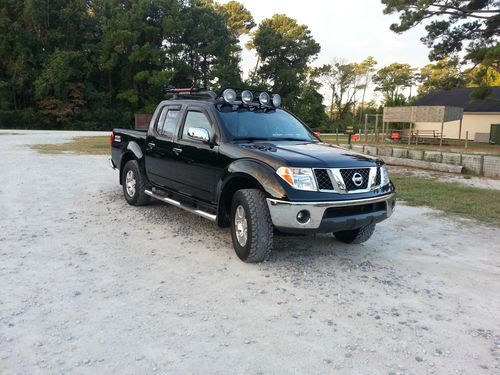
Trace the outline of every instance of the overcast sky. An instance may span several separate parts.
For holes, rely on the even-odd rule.
[[[421,27],[402,34],[397,34],[389,30],[390,24],[396,22],[398,18],[396,15],[384,15],[382,3],[378,0],[311,0],[307,1],[289,0],[239,0],[252,14],[257,24],[264,19],[270,17],[275,13],[282,13],[296,19],[299,23],[307,25],[310,29],[314,38],[321,46],[321,51],[314,65],[319,65],[330,62],[335,58],[342,58],[349,62],[359,62],[371,54],[379,63],[377,69],[394,62],[407,63],[416,67],[421,67],[429,63],[427,47],[420,42],[420,37],[425,36],[425,30]],[[245,77],[255,65],[256,59],[254,52],[244,49],[242,57],[242,66]],[[221,0],[222,4],[229,0]]]

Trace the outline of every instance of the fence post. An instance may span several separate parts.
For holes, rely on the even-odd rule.
[[[468,145],[468,131],[466,131],[465,145],[465,149],[467,149]]]
[[[365,142],[369,141],[367,139],[368,134],[367,136],[367,128],[368,114],[365,114],[365,121],[364,128],[365,138]]]
[[[336,129],[336,144],[339,145],[339,141],[338,126]]]

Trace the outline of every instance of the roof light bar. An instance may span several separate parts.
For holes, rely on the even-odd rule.
[[[249,90],[245,90],[241,92],[241,98],[242,102],[246,104],[250,104],[253,100],[253,93]]]
[[[229,88],[224,90],[223,95],[224,100],[228,103],[233,103],[236,99],[236,91],[233,89],[232,89]]]
[[[270,103],[270,97],[268,93],[266,92],[261,92],[259,96],[259,100],[260,104],[264,106],[268,106]]]
[[[278,94],[273,94],[272,97],[272,102],[274,106],[274,107],[279,108],[281,106],[282,100],[280,95]]]

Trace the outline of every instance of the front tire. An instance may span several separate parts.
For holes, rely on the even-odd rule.
[[[371,237],[374,232],[375,228],[375,224],[371,224],[364,227],[357,229],[337,232],[333,233],[337,240],[349,244],[358,244],[366,242]]]
[[[233,197],[231,212],[231,233],[233,245],[236,253],[241,260],[250,263],[261,262],[268,258],[271,252],[273,244],[273,227],[269,211],[264,193],[257,189],[243,189],[236,192]]]
[[[129,160],[125,165],[122,172],[122,181],[123,193],[126,200],[130,205],[139,206],[148,204],[150,201],[150,197],[144,193],[147,186],[145,177],[141,171],[138,162],[135,160]]]

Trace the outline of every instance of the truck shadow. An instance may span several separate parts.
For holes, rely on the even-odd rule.
[[[208,249],[215,249],[223,255],[233,256],[234,252],[229,228],[219,228],[214,223],[178,208],[155,200],[146,206],[138,207],[129,206],[119,194],[110,194],[110,199],[121,205],[121,212],[129,210],[131,215],[140,215],[145,222],[144,228],[158,228],[156,230],[163,230],[166,226],[175,236],[183,236],[197,242],[200,238]],[[372,243],[374,237],[365,244],[357,245],[349,245],[336,240],[332,234],[303,235],[291,235],[275,232],[273,252],[266,264],[271,265],[281,265],[294,262],[297,264],[325,262],[329,263],[339,257],[351,257],[355,259],[363,257],[377,258],[381,256],[381,252],[372,250],[379,250],[377,245]]]

